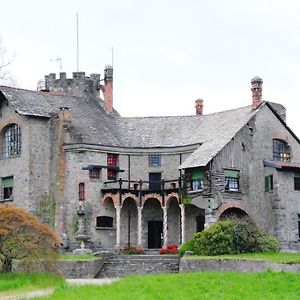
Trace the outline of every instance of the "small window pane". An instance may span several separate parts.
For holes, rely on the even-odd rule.
[[[13,198],[13,177],[5,177],[7,178],[2,178],[1,182],[2,194],[2,199],[5,200],[12,200]]]
[[[116,167],[118,163],[118,155],[116,154],[107,154],[107,166],[109,166]]]
[[[149,155],[149,166],[161,166],[161,155],[156,154],[153,154]]]
[[[89,172],[89,178],[92,179],[100,179],[100,169],[96,168],[94,169],[90,169]]]
[[[294,189],[296,190],[300,190],[300,173],[295,173],[294,176]]]

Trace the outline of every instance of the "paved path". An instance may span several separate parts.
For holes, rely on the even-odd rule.
[[[46,296],[52,293],[55,290],[52,288],[48,288],[50,289],[37,290],[20,294],[14,293],[9,293],[6,295],[0,295],[0,300],[13,300],[28,299],[39,296]],[[119,278],[104,278],[102,279],[66,279],[66,282],[70,285],[84,285],[88,284],[97,285],[109,284],[115,281],[119,280]]]
[[[108,284],[121,279],[117,278],[98,278],[96,279],[68,279],[66,280],[68,284],[73,285],[87,285],[85,284],[99,285]]]

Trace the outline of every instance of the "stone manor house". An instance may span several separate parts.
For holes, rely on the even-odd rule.
[[[188,116],[144,117],[125,118],[120,116],[113,106],[113,71],[111,66],[106,66],[103,80],[98,73],[87,77],[84,72],[74,72],[70,80],[61,72],[58,79],[54,73],[48,75],[37,91],[0,86],[0,201],[22,207],[34,213],[44,207],[42,216],[53,221],[65,247],[71,250],[79,246],[76,237],[78,210],[84,211],[85,228],[89,238],[87,245],[92,249],[114,249],[129,245],[145,248],[160,248],[171,243],[181,244],[196,232],[202,230],[221,218],[248,215],[263,231],[278,236],[282,248],[300,252],[300,141],[286,123],[286,112],[282,105],[262,100],[262,80],[258,77],[252,78],[252,99],[247,106],[208,115],[203,114],[203,103],[201,99],[196,100],[196,114]]]

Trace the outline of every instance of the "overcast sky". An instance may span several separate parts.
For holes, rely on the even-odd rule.
[[[112,0],[32,1],[1,0],[0,36],[10,55],[15,55],[11,70],[17,81],[17,86],[28,89],[36,89],[38,80],[50,72],[59,72],[60,68],[56,58],[62,58],[62,69],[69,78],[76,69],[76,11],[79,15],[79,70],[89,73],[103,73],[104,66],[112,62],[111,48],[114,48],[114,107],[124,116],[177,115],[195,114],[194,101],[200,97],[204,99],[204,114],[251,104],[250,79],[256,75],[263,79],[263,99],[282,103],[287,109],[288,125],[300,136],[299,116],[300,102],[300,1],[258,0],[247,1],[239,0],[216,1],[190,0],[154,0],[150,1],[136,0]]]

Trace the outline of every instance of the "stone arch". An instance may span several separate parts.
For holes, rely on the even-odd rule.
[[[167,212],[168,232],[168,244],[175,244],[179,245],[180,243],[180,236],[181,234],[180,229],[181,215],[181,211],[179,206],[178,199],[175,197],[171,197],[168,199],[167,206]]]
[[[160,204],[162,207],[162,199],[161,195],[160,195],[156,193],[150,193],[152,194],[148,194],[143,197],[143,204],[142,202],[143,206],[144,206],[147,201],[147,200],[152,199],[156,199]]]
[[[121,230],[120,235],[121,241],[121,245],[128,246],[136,246],[137,244],[138,219],[137,212],[137,207],[135,199],[132,198],[132,197],[128,197],[123,201],[121,209]]]
[[[205,216],[205,209],[202,209],[192,204],[187,204],[189,205],[185,205],[185,240],[191,239],[195,232],[204,230]]]
[[[162,248],[162,241],[161,239],[163,231],[163,212],[160,199],[154,198],[148,198],[144,203],[142,213],[142,219],[143,227],[142,232],[143,248]]]
[[[107,201],[112,200],[112,201],[114,205],[114,207],[120,206],[119,205],[119,196],[118,194],[106,193],[103,198],[102,202],[103,206],[104,206]]]
[[[238,203],[223,203],[218,209],[216,217],[217,217],[217,221],[218,220],[226,218],[230,218],[235,217],[239,218],[244,217],[249,217],[250,219],[249,215],[243,207]]]
[[[169,207],[169,203],[173,200],[176,199],[177,203],[179,204],[180,202],[179,197],[177,193],[172,193],[168,195],[165,200],[165,205],[166,203],[167,207]]]

